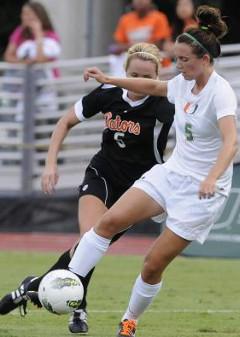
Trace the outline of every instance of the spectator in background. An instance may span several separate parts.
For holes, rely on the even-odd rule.
[[[173,54],[174,42],[178,36],[184,32],[187,29],[191,27],[196,27],[198,26],[197,22],[195,18],[195,5],[193,0],[177,0],[175,10],[175,17],[172,23],[172,40],[169,40],[165,42],[164,47],[165,53],[167,53],[170,58],[173,58]]]
[[[9,41],[4,57],[6,62],[15,63],[19,63],[19,62],[27,64],[34,63],[41,63],[51,61],[57,59],[60,55],[61,50],[60,45],[59,38],[54,29],[50,19],[43,5],[37,2],[32,2],[23,6],[21,14],[21,25],[17,27],[11,35]]]
[[[197,26],[197,22],[194,15],[195,11],[195,7],[194,2],[193,0],[178,0],[176,4],[175,14],[175,18],[172,27],[173,31],[172,32],[173,41],[174,40],[188,28],[191,26]]]
[[[4,61],[11,63],[22,63],[27,65],[32,64],[53,61],[59,58],[61,51],[60,41],[46,10],[43,5],[37,2],[31,2],[24,5],[21,12],[21,25],[16,28],[11,35],[9,41],[4,57]],[[37,87],[36,104],[39,110],[43,110],[47,107],[52,110],[56,110],[56,94],[54,90],[53,88]],[[35,70],[35,79],[41,79],[54,78],[59,76],[59,72],[58,69],[49,70],[43,69]],[[21,92],[22,88],[21,85],[4,84],[3,89],[7,92]],[[5,74],[6,77],[12,76],[19,77],[23,76],[22,71],[14,70],[8,70]],[[17,107],[17,111],[22,113],[23,107],[23,102],[18,100]],[[21,120],[22,116],[18,115],[17,120]]]
[[[160,11],[156,10],[151,0],[132,0],[132,11],[123,15],[120,18],[114,33],[114,37],[115,43],[110,46],[110,53],[113,55],[111,60],[112,64],[112,73],[116,75],[122,75],[123,63],[125,59],[125,53],[129,47],[138,42],[145,42],[152,43],[158,46],[161,51],[165,41],[171,38],[171,32],[169,23],[166,15]],[[164,61],[163,62],[163,66],[168,64]]]

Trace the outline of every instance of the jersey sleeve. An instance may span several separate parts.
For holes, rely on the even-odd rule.
[[[181,85],[181,81],[182,77],[181,74],[176,76],[175,77],[168,81],[167,86],[167,97],[170,103],[175,104],[175,98],[176,98],[179,91]]]
[[[91,93],[85,96],[76,102],[74,106],[74,110],[77,117],[80,121],[83,121],[93,116],[102,111],[104,104],[104,90],[102,84],[101,86],[92,91]]]
[[[214,104],[216,109],[217,119],[219,119],[226,116],[232,115],[236,115],[237,105],[237,101],[236,96],[233,90],[230,86],[230,85],[225,84],[227,85],[219,87],[219,89],[217,93],[214,98]]]

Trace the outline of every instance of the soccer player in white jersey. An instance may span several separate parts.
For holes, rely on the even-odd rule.
[[[135,283],[132,292],[128,308],[122,318],[117,337],[134,337],[138,318],[147,308],[162,287],[162,273],[169,263],[185,248],[194,240],[204,242],[230,191],[232,176],[232,162],[237,150],[237,133],[235,119],[237,104],[234,93],[228,82],[215,72],[213,60],[221,54],[219,40],[226,32],[227,28],[218,9],[206,6],[202,6],[197,9],[196,15],[200,27],[190,29],[179,36],[176,41],[175,47],[176,63],[180,74],[171,80],[166,82],[148,79],[124,79],[109,77],[96,68],[90,68],[85,70],[85,81],[91,77],[102,83],[108,83],[141,93],[168,97],[169,101],[175,104],[175,120],[177,143],[172,155],[164,165],[156,165],[139,179],[133,185],[103,216],[95,225],[95,227],[84,235],[69,265],[70,270],[84,277],[98,262],[107,250],[113,236],[139,220],[154,216],[165,211],[167,212],[166,228],[156,240],[146,256],[142,270]]]

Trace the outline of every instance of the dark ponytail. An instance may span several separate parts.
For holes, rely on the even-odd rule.
[[[206,5],[198,7],[195,15],[198,23],[198,28],[191,28],[177,38],[177,42],[181,43],[185,43],[189,45],[193,48],[193,51],[200,59],[204,54],[208,53],[210,57],[210,61],[213,62],[213,59],[218,57],[221,53],[221,49],[219,40],[229,31],[226,24],[222,19],[220,10],[218,8],[210,7]]]

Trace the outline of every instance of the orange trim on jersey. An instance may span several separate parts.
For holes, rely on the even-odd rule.
[[[189,102],[187,102],[184,107],[184,112],[187,113],[188,112],[191,105],[191,103]]]

